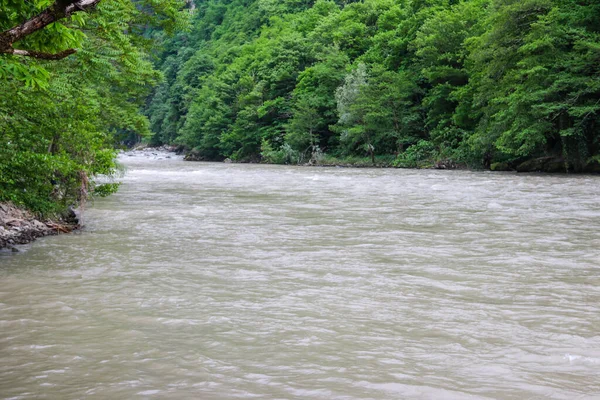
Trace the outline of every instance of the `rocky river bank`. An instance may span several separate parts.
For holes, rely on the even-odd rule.
[[[10,203],[0,203],[0,249],[10,249],[18,253],[18,249],[14,246],[28,243],[40,237],[72,232],[80,227],[77,217],[73,211],[69,212],[65,217],[53,219],[39,220],[33,214]]]

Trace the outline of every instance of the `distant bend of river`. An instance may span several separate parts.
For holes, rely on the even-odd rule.
[[[183,162],[180,158],[139,154],[121,159],[128,169],[119,193],[91,204],[85,215],[86,228],[81,233],[41,239],[17,254],[0,253],[0,399],[14,399],[468,399],[600,399],[600,177],[452,171],[321,168]]]

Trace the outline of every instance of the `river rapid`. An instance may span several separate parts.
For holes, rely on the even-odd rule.
[[[600,177],[453,171],[321,168],[184,162],[175,155],[138,153],[120,156],[127,169],[120,192],[87,206],[83,232],[43,239],[21,248],[21,253],[0,252],[0,398],[11,399],[475,399],[600,399]]]

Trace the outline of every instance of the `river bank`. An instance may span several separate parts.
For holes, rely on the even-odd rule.
[[[32,213],[8,203],[0,203],[0,249],[10,249],[18,251],[14,246],[28,243],[41,237],[63,233],[68,233],[81,227],[74,213],[70,217],[44,220],[37,219]],[[344,159],[339,159],[330,156],[326,156],[319,160],[297,165],[309,167],[366,168],[408,168],[396,166],[394,157],[386,156],[377,157],[373,165],[371,158],[352,157]],[[534,172],[553,173],[566,173],[564,161],[550,157],[527,160],[519,163],[495,163],[490,166],[490,171]],[[138,155],[155,160],[170,159],[174,153],[188,161],[206,161],[195,157],[193,152],[186,152],[182,147],[164,145],[159,147],[138,146],[122,153],[126,158]],[[409,169],[425,169],[470,170],[467,166],[446,161],[445,162],[427,163]],[[600,173],[600,164],[592,163],[579,173]],[[224,163],[245,163],[245,162],[226,159]],[[247,162],[254,164],[267,164],[263,162]]]
[[[19,251],[16,246],[26,244],[42,237],[56,235],[64,233],[70,233],[81,228],[80,222],[75,212],[71,210],[66,212],[64,216],[56,216],[53,218],[44,219],[38,218],[31,212],[24,208],[18,207],[11,203],[0,202],[0,250],[12,250],[14,253]],[[155,148],[143,146],[139,146],[129,151],[123,153],[126,156],[130,156],[136,153],[151,158],[156,159],[171,158],[170,153],[175,153],[178,148],[170,146],[163,146]]]
[[[315,167],[367,168],[390,168],[413,169],[452,170],[480,170],[476,168],[472,168],[465,164],[446,159],[442,160],[425,160],[410,162],[401,162],[394,156],[376,156],[374,161],[369,157],[361,157],[351,156],[343,158],[338,158],[331,156],[325,155],[318,159],[296,164],[292,162],[286,165],[293,165]],[[535,158],[491,163],[485,170],[500,172],[517,172],[521,173],[534,172],[556,174],[573,173],[596,174],[600,173],[600,162],[592,161],[586,165],[577,167],[558,157],[546,156]],[[195,152],[176,147],[163,146],[154,150],[159,151],[171,151],[184,155],[184,161],[209,161]],[[237,161],[227,158],[222,162],[229,163],[272,164],[280,164],[256,160],[249,160]],[[144,151],[148,152],[154,148],[145,148]]]
[[[74,212],[63,218],[39,220],[27,210],[17,207],[10,203],[0,203],[0,250],[7,249],[17,252],[19,251],[15,246],[29,243],[38,238],[48,236],[64,233],[68,233],[80,228],[78,220]]]

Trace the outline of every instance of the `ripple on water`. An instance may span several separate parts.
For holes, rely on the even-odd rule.
[[[95,202],[86,215],[86,230],[79,235],[45,238],[16,255],[0,253],[0,358],[0,394],[5,398],[278,398],[337,399],[442,398],[447,399],[600,398],[600,262],[600,177],[497,174],[481,172],[319,168],[182,162],[179,157],[123,157],[128,170],[119,194]]]

